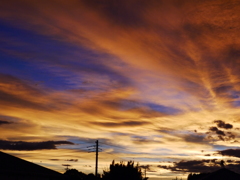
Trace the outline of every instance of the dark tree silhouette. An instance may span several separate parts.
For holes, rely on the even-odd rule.
[[[79,170],[73,169],[67,169],[65,173],[64,174],[67,180],[85,180],[87,179],[87,175],[83,173],[78,171]]]
[[[86,180],[99,180],[100,179],[100,175],[99,173],[97,178],[93,173],[91,173],[87,175]]]
[[[134,165],[134,161],[128,161],[127,165],[126,165],[122,162],[115,164],[114,160],[110,166],[109,171],[103,171],[102,179],[105,180],[144,180],[148,179],[143,178],[142,174],[141,169],[138,165]]]

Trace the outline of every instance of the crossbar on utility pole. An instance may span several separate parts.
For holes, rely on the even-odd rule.
[[[96,178],[98,174],[98,140],[94,143],[96,143],[96,159],[95,172],[95,173]]]

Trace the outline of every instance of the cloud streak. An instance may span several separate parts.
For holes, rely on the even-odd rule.
[[[0,125],[10,124],[12,123],[7,121],[1,120],[0,120]]]
[[[218,153],[224,156],[227,156],[238,157],[239,159],[240,155],[239,154],[240,150],[238,149],[227,149],[225,150],[219,151]]]
[[[21,151],[22,150],[26,150],[30,151],[35,150],[54,149],[56,149],[56,145],[61,145],[68,144],[72,145],[73,143],[66,141],[55,141],[37,142],[32,142],[14,141],[10,141],[0,140],[0,149],[7,150],[17,150]]]
[[[216,164],[216,159],[211,159],[213,160],[198,160],[186,161],[174,162],[174,165],[172,166],[159,165],[158,167],[160,168],[169,169],[172,171],[192,172],[197,173],[201,172],[201,173],[214,171],[218,169],[219,169],[220,166]]]

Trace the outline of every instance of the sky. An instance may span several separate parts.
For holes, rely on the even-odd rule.
[[[107,170],[112,160],[126,162],[132,160],[147,168],[147,175],[151,179],[171,179],[176,176],[185,178],[190,172],[204,172],[216,170],[220,167],[220,161],[224,160],[227,167],[233,170],[239,170],[240,156],[240,52],[240,2],[236,0],[124,0],[68,0],[2,0],[0,7],[0,151],[5,152],[63,173],[67,165],[85,173],[95,173],[95,159],[94,146],[97,139],[102,150],[99,154],[99,172]]]

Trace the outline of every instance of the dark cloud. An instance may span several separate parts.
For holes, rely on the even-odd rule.
[[[93,166],[87,165],[82,166],[85,167],[91,167]]]
[[[234,139],[235,137],[234,133],[233,135],[232,132],[226,132],[228,137]]]
[[[218,154],[220,154],[224,156],[229,156],[236,157],[240,158],[240,149],[225,149],[227,150],[218,151]]]
[[[205,136],[203,135],[189,134],[191,135],[184,135],[183,137],[184,141],[194,143],[204,143]]]
[[[154,140],[148,137],[144,136],[134,136],[132,137],[133,143],[138,144],[151,144],[152,143],[157,144],[162,143],[162,142],[158,140]]]
[[[224,137],[220,135],[216,136],[220,139],[219,140],[225,141]]]
[[[218,124],[216,125],[220,128],[228,129],[232,129],[233,127],[234,126],[228,123],[223,122],[225,121],[220,120],[216,120],[213,122]]]
[[[219,130],[218,131],[217,129],[216,134],[223,136],[225,136],[225,133],[223,131]]]
[[[235,135],[230,132],[226,132],[222,130],[220,130],[217,128],[230,129],[234,127],[230,124],[223,122],[225,121],[220,120],[216,120],[213,122],[218,124],[216,125],[219,127],[212,126],[214,127],[210,127],[208,132],[205,133],[208,134],[207,139],[212,140],[213,140],[230,141],[235,139]]]
[[[67,141],[52,141],[36,142],[32,142],[14,141],[10,141],[0,140],[0,149],[7,150],[30,150],[28,151],[34,150],[51,149],[57,149],[56,146],[56,145],[60,145],[65,144],[73,145],[74,143]]]
[[[78,162],[78,159],[68,159],[64,160],[67,161]]]
[[[0,113],[0,117],[1,121],[5,121],[11,123],[15,123],[21,121],[22,119],[17,117],[2,115]]]
[[[48,160],[55,161],[59,161],[61,159],[50,159]]]
[[[214,171],[220,168],[220,161],[219,163],[215,160],[217,159],[210,159],[206,160],[202,159],[204,160],[194,160],[186,161],[174,162],[173,166],[170,166],[160,165],[157,167],[167,169],[173,171],[190,172],[196,172],[194,173],[203,172],[209,172]]]
[[[151,165],[140,165],[142,166],[138,166],[145,169],[149,169]]]
[[[212,131],[218,131],[218,128],[216,127],[210,127],[209,130]]]
[[[117,123],[113,122],[93,122],[92,124],[101,126],[106,127],[121,127],[136,126],[140,126],[144,125],[149,124],[149,122],[137,121],[124,121],[122,122],[115,122]]]
[[[11,122],[5,121],[4,120],[0,120],[0,125],[9,124],[11,124]]]

